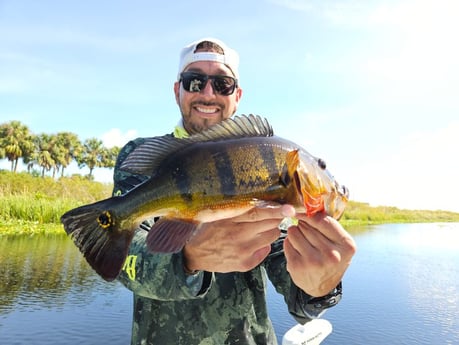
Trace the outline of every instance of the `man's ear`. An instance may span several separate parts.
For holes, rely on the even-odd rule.
[[[178,81],[177,80],[174,84],[174,91],[176,102],[179,106],[180,105],[179,101],[180,87],[180,82]]]

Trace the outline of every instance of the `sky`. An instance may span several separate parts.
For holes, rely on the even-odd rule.
[[[132,138],[170,133],[180,117],[173,93],[173,85],[177,73],[179,52],[184,45],[203,37],[217,37],[239,52],[240,58],[240,83],[244,93],[237,114],[258,114],[268,118],[278,136],[294,141],[312,154],[325,160],[331,173],[350,190],[351,200],[368,203],[373,206],[394,206],[406,209],[449,210],[459,212],[459,157],[459,45],[456,40],[459,29],[459,2],[455,0],[340,0],[292,0],[172,1],[68,0],[0,0],[0,123],[19,120],[35,134],[68,131],[76,133],[82,141],[94,137],[102,140],[107,147],[121,146]],[[97,169],[96,180],[110,182],[113,170]],[[10,169],[9,162],[1,160],[0,168]],[[83,169],[76,171],[83,174],[90,172]]]

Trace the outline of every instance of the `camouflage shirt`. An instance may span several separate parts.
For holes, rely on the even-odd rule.
[[[339,299],[321,303],[309,303],[311,298],[293,284],[286,268],[286,261],[282,250],[284,241],[282,237],[272,245],[271,253],[263,263],[248,272],[234,272],[225,274],[201,271],[193,275],[187,275],[184,270],[182,253],[166,254],[156,254],[148,252],[145,239],[153,220],[146,220],[135,233],[126,262],[118,279],[134,293],[134,306],[131,344],[189,345],[258,344],[277,344],[276,338],[266,305],[267,277],[279,293],[283,295],[290,312],[298,322],[303,323],[321,314],[324,309],[337,303]],[[144,139],[140,138],[128,143],[119,154],[114,174],[114,195],[123,194],[148,178],[147,176],[134,175],[119,169],[120,164],[135,147],[142,143]]]

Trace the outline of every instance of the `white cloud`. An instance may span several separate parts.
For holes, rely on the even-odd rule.
[[[459,46],[451,43],[456,41],[456,34],[459,30],[459,23],[456,19],[459,15],[459,3],[450,1],[417,1],[413,3],[406,3],[395,6],[390,10],[383,21],[392,32],[388,37],[394,39],[395,43],[389,45],[392,51],[372,59],[367,63],[365,72],[370,73],[369,79],[375,77],[396,80],[427,81],[434,82],[453,79],[458,80],[459,74],[459,69],[456,62],[459,57]]]
[[[404,9],[408,6],[414,6],[408,1],[388,2],[360,0],[347,1],[333,0],[321,1],[323,0],[271,0],[271,3],[288,9],[294,11],[310,13],[322,18],[327,22],[340,27],[351,29],[359,29],[363,28],[367,29],[401,22],[403,18],[406,21]]]
[[[287,8],[291,10],[298,11],[308,11],[312,10],[315,6],[312,1],[306,0],[271,0],[270,2],[276,5]]]
[[[457,147],[459,147],[459,122],[452,123],[447,127],[430,131],[414,133],[406,136],[401,140],[398,151],[390,153],[386,156],[368,157],[368,161],[357,167],[353,166],[347,175],[348,185],[352,187],[351,199],[377,205],[394,206],[411,209],[441,209],[459,212],[459,205],[457,201],[459,193],[459,185],[456,180],[459,175],[459,162],[457,158]]]
[[[61,46],[63,45],[89,47],[95,49],[119,53],[140,53],[150,50],[154,44],[149,37],[140,35],[134,36],[127,36],[116,35],[112,33],[106,34],[85,31],[80,28],[79,30],[71,30],[60,27],[47,26],[22,27],[8,26],[0,27],[0,35],[2,42],[26,43],[33,45],[42,46],[52,44]]]
[[[113,181],[113,175],[114,171],[113,169],[101,168],[95,168],[93,174],[94,172],[94,180],[98,182],[107,183],[112,183]]]
[[[125,145],[128,141],[133,139],[137,137],[138,135],[136,130],[128,130],[128,131],[124,133],[118,128],[112,128],[107,132],[102,135],[102,140],[105,146],[109,148],[116,146],[121,147]]]

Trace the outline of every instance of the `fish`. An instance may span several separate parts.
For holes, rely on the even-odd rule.
[[[147,138],[126,157],[118,169],[132,173],[148,176],[146,180],[124,194],[75,208],[62,215],[61,221],[66,232],[72,239],[92,268],[105,280],[112,281],[118,276],[126,259],[135,230],[144,220],[159,217],[148,232],[146,240],[148,250],[155,253],[174,253],[180,251],[202,223],[236,216],[256,206],[291,203],[297,211],[311,216],[322,211],[339,220],[344,211],[349,197],[349,190],[337,182],[323,160],[312,155],[296,143],[274,135],[273,129],[267,119],[255,114],[233,116],[200,133],[181,139],[169,136]]]

